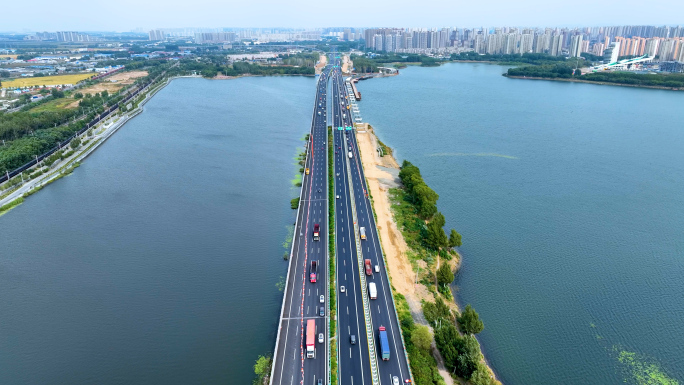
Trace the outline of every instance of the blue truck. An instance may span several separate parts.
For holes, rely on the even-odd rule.
[[[382,360],[386,361],[390,360],[390,352],[388,339],[386,329],[384,326],[380,326],[379,329],[379,335]]]

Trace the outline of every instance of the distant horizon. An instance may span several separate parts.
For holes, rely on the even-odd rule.
[[[266,26],[241,27],[231,26],[212,27],[202,26],[166,27],[153,27],[147,28],[137,27],[133,29],[125,30],[106,30],[67,28],[55,29],[40,29],[30,30],[26,29],[22,31],[14,30],[0,30],[0,34],[20,35],[33,34],[43,32],[72,31],[84,33],[115,34],[125,34],[129,33],[138,34],[146,34],[151,30],[167,30],[190,29],[219,30],[229,29],[248,30],[266,29],[285,30],[307,30],[340,29],[348,28],[357,29],[386,28],[421,29],[437,29],[446,28],[471,29],[514,28],[530,28],[534,29],[547,28],[557,28],[570,29],[627,26],[684,27],[684,23],[664,24],[632,23],[602,24],[580,25],[567,24],[561,25],[517,25],[505,24],[499,25],[463,26],[451,25],[429,26],[417,26],[383,25],[356,27],[350,26],[328,26],[306,27]]]
[[[548,25],[560,26],[581,25],[589,26],[604,25],[679,25],[683,23],[684,2],[658,2],[646,4],[639,0],[608,0],[587,5],[570,2],[549,3],[541,0],[526,0],[515,2],[508,0],[494,0],[487,2],[433,0],[419,4],[408,0],[396,0],[390,3],[349,0],[342,3],[322,3],[309,0],[264,0],[252,3],[246,2],[234,3],[217,0],[198,0],[191,2],[150,0],[143,2],[136,0],[124,0],[114,3],[94,0],[85,5],[79,0],[65,0],[57,4],[47,0],[34,0],[29,7],[36,12],[28,13],[27,5],[18,1],[9,1],[3,8],[4,19],[0,29],[22,33],[29,31],[90,31],[99,30],[112,31],[151,30],[176,25],[224,26],[229,25],[235,28],[260,28],[253,25],[279,25],[283,28],[318,28],[322,25],[344,25],[355,28],[373,25],[398,26],[419,26]]]

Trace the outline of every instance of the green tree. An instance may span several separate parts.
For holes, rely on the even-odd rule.
[[[458,323],[464,333],[471,334],[476,334],[481,332],[484,328],[483,322],[479,318],[479,314],[468,304],[462,314],[458,318]]]
[[[451,370],[456,366],[457,360],[460,352],[457,349],[457,344],[463,337],[460,336],[455,326],[450,323],[443,323],[441,327],[435,329],[435,338],[436,344],[444,359],[446,367]]]
[[[470,383],[473,385],[495,385],[496,381],[492,378],[490,376],[489,372],[484,364],[479,363],[476,370],[473,373],[470,379]]]
[[[431,346],[432,340],[432,335],[428,327],[423,325],[416,325],[412,332],[411,337],[411,341],[415,347],[424,351],[429,351]]]
[[[81,142],[79,138],[77,137],[70,142],[70,147],[75,150],[76,149],[80,146]]]
[[[480,347],[478,342],[474,336],[470,335],[467,335],[455,341],[455,348],[459,353],[455,365],[455,373],[462,377],[469,379],[476,370],[480,361]]]
[[[450,235],[449,237],[448,246],[452,248],[455,247],[460,247],[462,244],[462,239],[461,234],[457,232],[453,229],[451,229]]]
[[[438,250],[443,247],[446,247],[449,241],[443,228],[439,225],[439,221],[431,220],[425,229],[423,238],[425,242],[426,246],[434,250]],[[439,214],[434,216],[436,217],[442,214]]]
[[[79,99],[83,98],[83,94],[80,92],[76,92],[74,95],[74,99]]]
[[[439,286],[444,286],[448,285],[452,283],[454,279],[454,275],[451,269],[447,263],[443,262],[437,271],[437,278]]]
[[[254,382],[256,384],[261,384],[264,378],[270,374],[272,360],[270,356],[262,356],[260,355],[256,361],[254,367],[254,371],[257,376]]]

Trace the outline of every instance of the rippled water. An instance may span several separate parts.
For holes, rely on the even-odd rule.
[[[57,181],[0,219],[0,384],[249,384],[254,376],[252,366],[258,355],[272,352],[282,296],[275,285],[287,270],[282,244],[295,217],[288,200],[297,193],[289,182],[296,171],[293,157],[303,135],[309,131],[314,78],[278,77],[216,81],[185,79],[175,80],[146,105],[145,112],[124,126],[67,178]]]
[[[451,64],[435,68],[407,68],[395,77],[360,82],[362,115],[401,159],[407,159],[419,166],[428,184],[440,195],[439,208],[447,217],[447,226],[462,232],[464,263],[457,280],[459,303],[471,303],[484,320],[485,329],[480,339],[488,359],[505,384],[595,384],[648,383],[637,378],[645,373],[684,381],[684,176],[684,93],[597,85],[506,79],[500,75],[506,68],[481,64]]]

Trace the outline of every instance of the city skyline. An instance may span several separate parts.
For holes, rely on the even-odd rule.
[[[230,4],[216,0],[202,0],[193,3],[191,8],[184,2],[137,2],[130,0],[123,0],[114,6],[109,3],[92,2],[86,9],[74,0],[66,0],[57,7],[45,0],[38,0],[31,5],[36,9],[51,9],[49,13],[39,13],[29,18],[21,17],[5,18],[0,32],[29,32],[47,30],[110,31],[125,32],[140,29],[172,28],[193,26],[219,28],[223,27],[254,28],[273,26],[285,28],[317,28],[336,25],[358,28],[402,25],[429,28],[448,26],[478,27],[491,25],[573,27],[577,26],[642,24],[655,25],[675,25],[683,23],[677,16],[684,14],[684,2],[654,3],[645,7],[642,2],[632,0],[594,3],[590,6],[579,7],[574,3],[557,3],[550,7],[548,3],[535,0],[515,3],[501,0],[490,1],[484,9],[480,3],[436,1],[416,8],[415,3],[403,0],[389,4],[380,2],[370,3],[354,0],[341,3],[318,3],[307,0],[295,0],[287,2],[268,0],[258,3]],[[15,1],[5,5],[6,15],[20,15],[25,12],[24,5]]]

